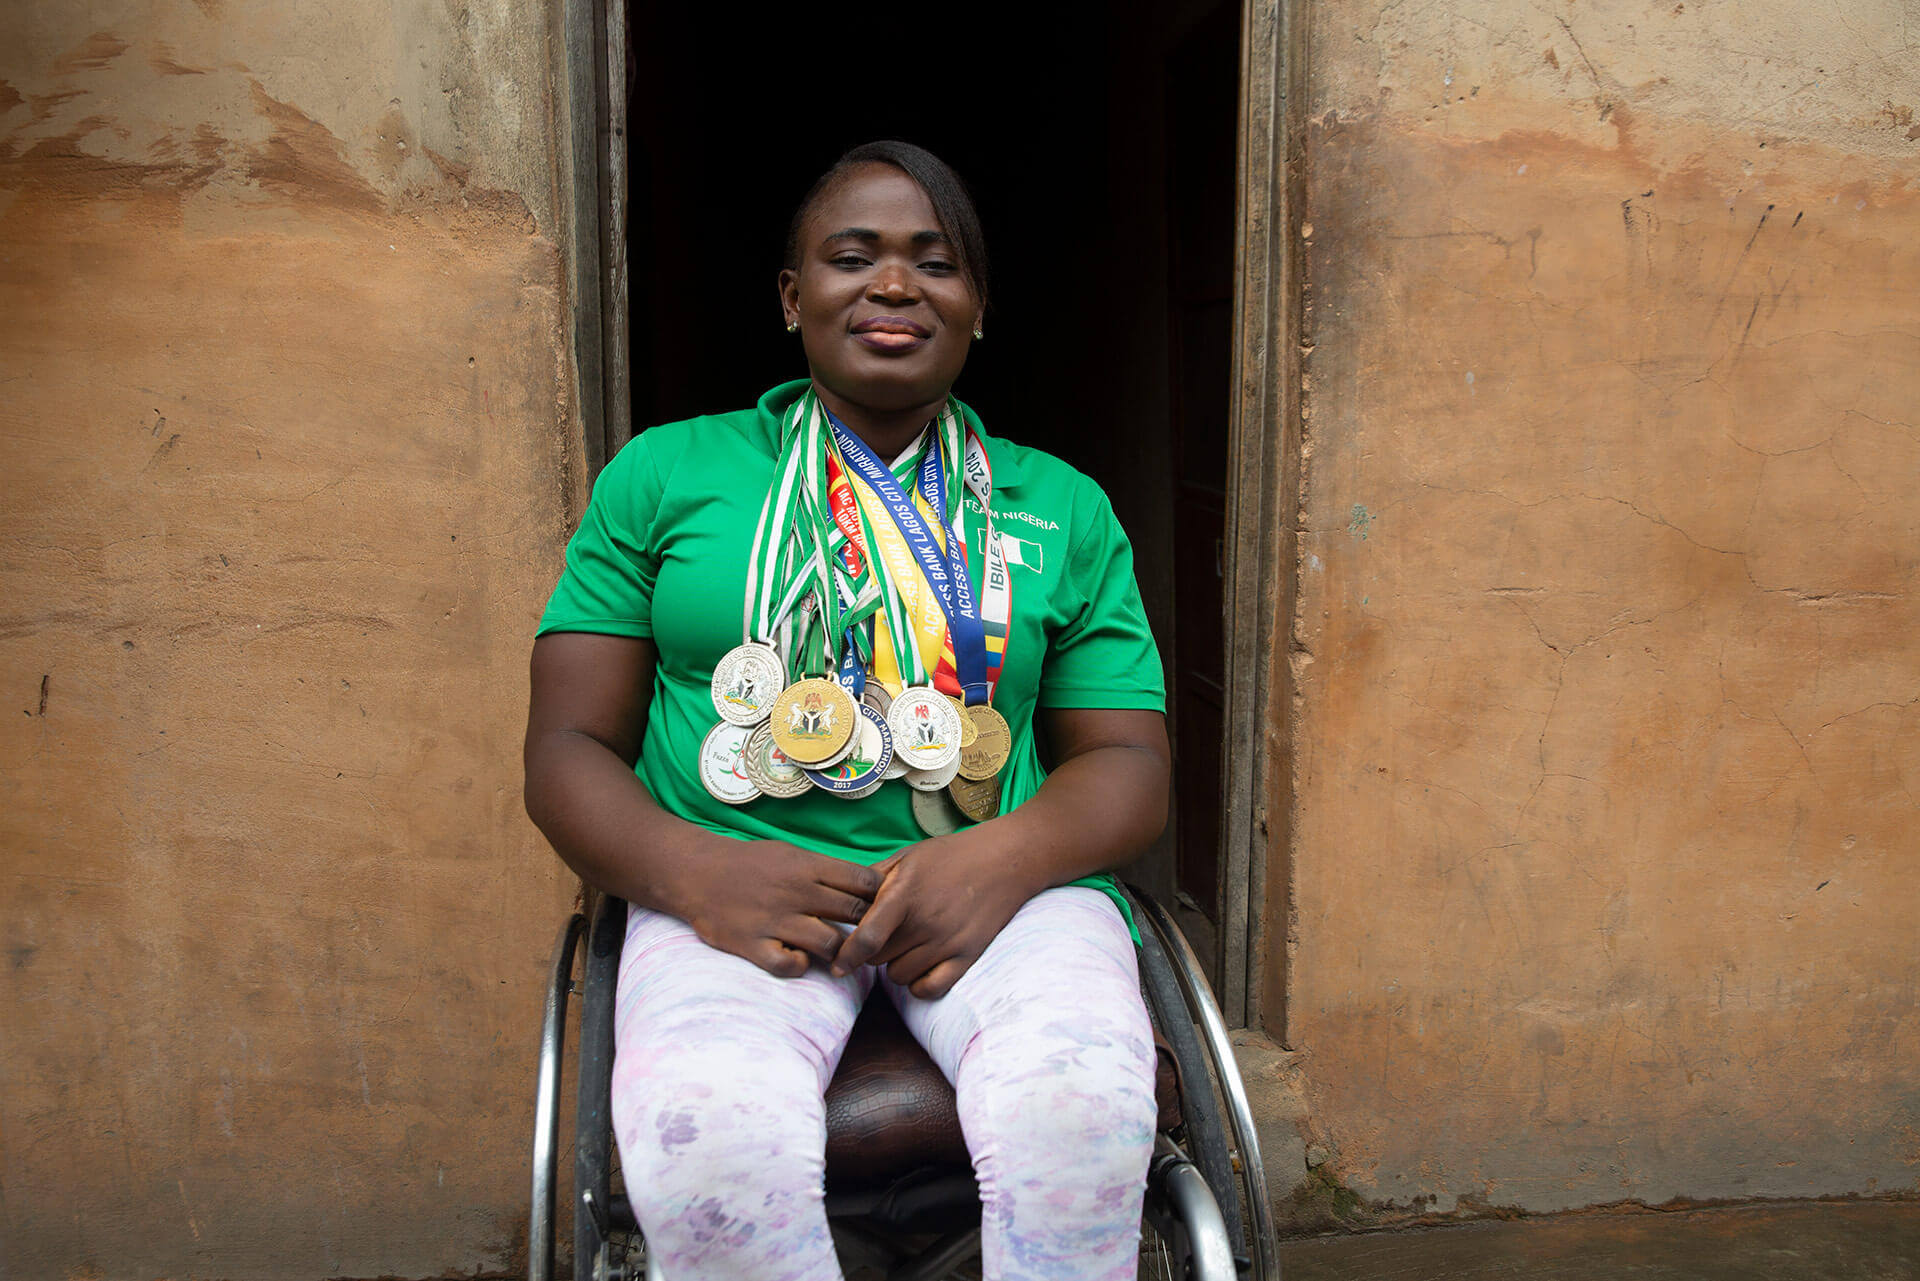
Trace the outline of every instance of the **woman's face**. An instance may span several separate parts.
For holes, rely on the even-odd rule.
[[[928,197],[910,177],[889,165],[872,164],[852,171],[812,207],[801,228],[797,269],[782,271],[780,285],[785,321],[798,324],[812,375],[823,390],[848,404],[879,412],[899,412],[943,401],[962,368],[981,315],[955,249],[941,229]]]

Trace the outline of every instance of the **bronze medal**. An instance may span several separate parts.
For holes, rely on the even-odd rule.
[[[790,685],[774,700],[769,719],[774,744],[793,762],[804,767],[818,767],[843,755],[854,733],[857,714],[852,698],[836,681],[812,676]]]
[[[959,776],[972,782],[983,782],[997,776],[1009,759],[1011,748],[1011,730],[1003,716],[987,704],[977,704],[966,708],[966,721],[973,731],[971,743],[961,749]]]
[[[947,792],[957,808],[973,822],[983,822],[996,816],[999,812],[1002,784],[1000,777],[996,775],[983,781],[977,781],[958,776],[948,784]]]

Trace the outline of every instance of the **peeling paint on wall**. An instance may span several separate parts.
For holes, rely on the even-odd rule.
[[[1920,426],[1920,150],[1901,121],[1920,93],[1902,5],[1856,6],[1845,25],[1789,4],[1611,4],[1560,13],[1519,5],[1331,3],[1314,6],[1308,168],[1307,454],[1297,644],[1295,906],[1288,1004],[1332,1178],[1388,1215],[1506,1205],[1535,1211],[1632,1200],[1915,1191],[1916,885],[1909,868],[1920,778]],[[1393,539],[1362,538],[1390,518]]]
[[[10,501],[0,507],[0,678],[18,710],[0,718],[0,887],[5,923],[4,1040],[4,1241],[18,1276],[373,1276],[509,1271],[524,1254],[524,1148],[544,957],[573,885],[520,812],[518,752],[529,638],[583,485],[568,394],[560,265],[551,237],[554,145],[546,105],[545,9],[523,4],[294,6],[202,0],[199,5],[10,5],[0,17],[0,382]]]

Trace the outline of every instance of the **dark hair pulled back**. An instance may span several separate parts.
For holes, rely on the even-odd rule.
[[[904,172],[927,196],[942,230],[949,238],[978,306],[984,311],[987,305],[989,273],[985,241],[978,213],[964,182],[950,166],[926,149],[900,140],[884,140],[862,144],[847,151],[813,183],[794,212],[786,239],[784,265],[791,270],[799,268],[799,242],[802,226],[816,204],[853,170],[871,164],[884,164]]]

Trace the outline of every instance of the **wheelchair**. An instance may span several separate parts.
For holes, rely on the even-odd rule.
[[[1143,1213],[1139,1276],[1198,1281],[1280,1281],[1277,1245],[1253,1121],[1222,1019],[1195,957],[1165,909],[1131,885],[1125,889],[1139,930],[1141,987],[1156,1031],[1158,1124]],[[827,1094],[826,1210],[843,1268],[852,1276],[914,1281],[967,1276],[979,1250],[981,1208],[950,1085],[882,996],[864,1006]],[[563,926],[553,956],[539,1051],[528,1248],[528,1281],[554,1281],[563,1051],[569,995],[581,995],[572,1205],[576,1281],[655,1281],[663,1274],[648,1254],[630,1203],[620,1187],[610,1117],[616,982],[626,926],[626,903],[602,894]],[[577,986],[572,975],[583,940],[585,953]]]

